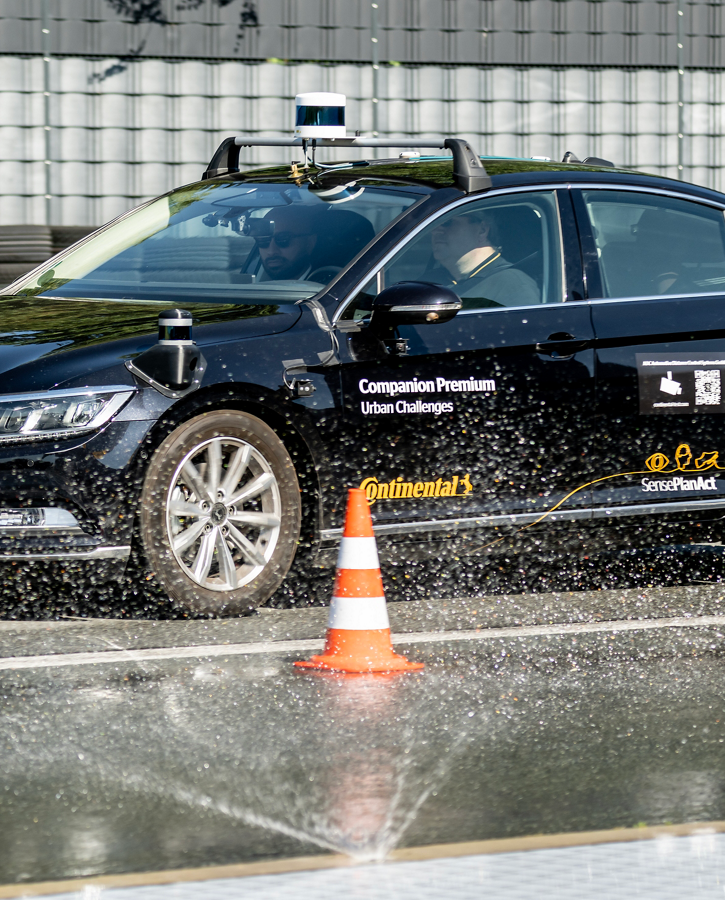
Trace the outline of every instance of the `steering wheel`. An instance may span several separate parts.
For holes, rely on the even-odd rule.
[[[337,273],[341,271],[342,267],[333,265],[325,265],[311,271],[305,280],[312,281],[325,284],[331,280]]]

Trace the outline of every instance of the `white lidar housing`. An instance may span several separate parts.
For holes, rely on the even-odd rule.
[[[345,94],[326,92],[311,92],[296,95],[295,102],[296,107],[294,136],[305,139],[342,138],[346,136],[345,114],[346,108],[346,98]]]

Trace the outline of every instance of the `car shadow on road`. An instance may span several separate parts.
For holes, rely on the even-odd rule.
[[[383,566],[383,578],[388,602],[527,593],[574,592],[720,583],[725,567],[725,547],[698,545],[629,550],[580,558],[565,556],[484,559],[469,557],[443,561],[428,560],[411,563],[388,563]],[[163,592],[135,577],[96,582],[79,568],[55,562],[40,569],[14,567],[0,587],[0,618],[7,620],[55,620],[64,617],[171,620],[205,618],[177,609]],[[275,608],[322,606],[330,602],[334,573],[332,569],[315,569],[303,575],[290,576],[266,605]]]

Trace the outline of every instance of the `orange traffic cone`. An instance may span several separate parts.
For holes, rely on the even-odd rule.
[[[365,492],[360,489],[350,489],[344,530],[338,557],[335,585],[331,602],[325,651],[322,655],[314,655],[310,661],[295,662],[297,667],[334,670],[346,672],[385,672],[418,670],[424,667],[422,663],[409,662],[406,658],[393,652],[388,618],[372,522]]]

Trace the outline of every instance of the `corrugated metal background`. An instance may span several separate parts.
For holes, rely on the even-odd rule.
[[[145,198],[197,178],[220,140],[230,133],[289,134],[295,93],[304,90],[337,90],[348,95],[348,129],[373,130],[369,0],[232,0],[224,6],[217,0],[112,0],[118,14],[107,0],[0,0],[0,224],[100,224]],[[561,157],[566,150],[677,177],[676,2],[667,0],[378,0],[381,29],[378,128],[381,135],[465,135],[484,154]],[[723,189],[723,2],[684,3],[686,34],[684,178]],[[246,150],[246,162],[287,161],[294,150]],[[174,24],[131,23],[134,8],[157,13]],[[49,13],[45,61],[41,54],[43,1]],[[259,24],[239,26],[253,12]]]
[[[655,66],[676,66],[676,4],[669,0],[379,0],[380,58],[405,63]],[[295,61],[366,62],[370,60],[371,0],[48,0],[52,25],[50,49],[56,55],[121,56],[133,50],[146,57],[262,60],[274,57]],[[725,23],[722,0],[687,0],[687,65],[718,67],[725,61],[721,40]],[[41,16],[43,0],[0,0],[0,53],[40,54],[43,49],[41,33],[35,25]]]

